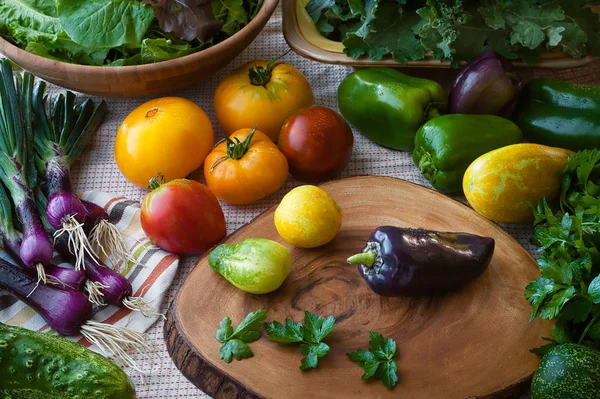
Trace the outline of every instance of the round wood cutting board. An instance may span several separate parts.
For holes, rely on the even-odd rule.
[[[267,295],[254,295],[238,290],[210,268],[205,255],[187,277],[169,311],[164,331],[168,350],[175,364],[189,380],[214,398],[403,398],[444,399],[486,397],[509,398],[525,388],[540,359],[528,350],[544,343],[541,337],[550,336],[551,324],[537,319],[530,323],[531,307],[524,297],[525,286],[540,274],[534,259],[500,227],[478,215],[468,207],[439,193],[406,181],[387,177],[353,177],[325,183],[321,185],[339,204],[343,213],[342,227],[335,240],[322,247],[310,250],[295,248],[282,240],[275,229],[273,218],[274,206],[224,240],[229,243],[259,237],[275,240],[288,248],[293,260],[292,272],[279,289]],[[459,291],[442,296],[410,298],[405,297],[389,298],[378,296],[369,289],[354,266],[345,263],[348,257],[361,251],[370,232],[380,225],[416,227],[441,231],[464,232],[493,237],[496,242],[494,257],[486,272]],[[333,314],[336,320],[334,331],[324,341],[332,348],[315,370],[301,371],[299,346],[271,342],[263,331],[263,338],[250,344],[255,357],[228,364],[219,359],[220,343],[214,338],[220,322],[227,315],[236,327],[250,311],[267,309],[267,321],[283,321],[288,317],[301,322],[305,310],[324,316]],[[361,381],[362,369],[347,358],[346,353],[368,348],[370,329],[396,340],[399,383],[390,391],[379,380]]]

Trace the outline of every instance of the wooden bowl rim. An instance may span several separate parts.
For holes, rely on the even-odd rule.
[[[11,43],[0,35],[0,54],[4,56],[17,64],[30,64],[35,63],[37,68],[48,69],[55,69],[58,64],[66,73],[93,73],[111,71],[118,72],[156,72],[156,70],[165,68],[174,64],[166,65],[175,60],[181,61],[182,60],[192,63],[217,54],[241,40],[243,34],[253,30],[268,22],[278,5],[279,0],[265,0],[256,16],[242,29],[222,42],[198,52],[174,59],[147,64],[120,66],[99,66],[78,64],[55,60],[31,53]],[[17,57],[9,57],[5,48],[11,50]]]

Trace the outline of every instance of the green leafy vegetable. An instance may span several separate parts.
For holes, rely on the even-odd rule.
[[[154,18],[153,10],[136,0],[88,0],[84,1],[76,0],[57,0],[57,9],[61,26],[73,41],[83,46],[97,48],[112,48],[122,46],[130,46],[135,47],[140,46],[144,36]]]
[[[218,33],[223,25],[223,21],[217,21],[211,11],[211,0],[145,0],[145,4],[149,4],[153,7],[155,16],[160,22],[160,26],[163,31],[168,33],[171,32],[175,33],[177,37],[183,40],[190,41],[196,39],[205,40]],[[242,11],[245,16],[245,12],[241,0],[238,0]]]
[[[551,338],[545,339],[551,343],[533,351],[542,354],[559,343],[576,342],[600,348],[600,338],[597,333],[600,328],[600,176],[600,149],[582,151],[571,156],[563,172],[559,204],[550,204],[546,199],[542,199],[534,210],[534,241],[539,247],[540,256],[538,261],[541,276],[527,286],[525,294],[533,309],[531,319],[538,317],[556,321]]]
[[[90,0],[86,1],[72,0],[0,0],[0,34],[16,45],[32,53],[58,61],[88,65],[99,65],[120,66],[144,64],[165,61],[194,53],[218,43],[237,33],[256,16],[263,4],[263,0]]]
[[[373,378],[381,379],[383,383],[387,388],[392,389],[398,381],[397,370],[397,364],[393,358],[396,352],[396,342],[390,338],[384,339],[383,335],[374,331],[370,331],[370,339],[369,343],[370,347],[369,350],[359,349],[355,352],[347,353],[348,358],[357,364],[365,371],[361,380],[367,380]]]
[[[401,63],[424,58],[427,52],[434,58],[457,66],[462,61],[466,61],[485,50],[494,50],[510,59],[522,58],[526,63],[536,63],[541,53],[548,51],[561,51],[570,57],[578,58],[591,54],[600,55],[600,10],[591,7],[600,5],[600,1],[576,0],[527,0],[484,0],[480,2],[432,0],[410,1],[400,0],[310,0],[305,9],[323,36],[343,42],[345,54],[353,58],[367,56],[373,60],[379,60],[388,55]]]
[[[300,370],[310,369],[318,368],[318,359],[324,357],[329,351],[330,347],[321,341],[333,331],[335,322],[334,316],[330,315],[326,319],[306,311],[304,318],[304,324],[286,318],[285,324],[275,321],[269,323],[265,323],[264,327],[271,341],[282,343],[301,343],[300,348],[300,353],[306,356],[301,360]]]
[[[230,363],[234,357],[237,361],[247,358],[253,357],[253,353],[248,344],[257,340],[261,337],[260,328],[262,323],[266,317],[266,310],[261,309],[254,312],[249,313],[246,317],[234,330],[231,319],[227,316],[221,321],[220,326],[216,333],[216,339],[222,343],[220,350],[220,356],[226,363]]]

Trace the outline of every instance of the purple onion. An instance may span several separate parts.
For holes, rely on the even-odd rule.
[[[22,224],[23,236],[19,252],[20,257],[27,267],[36,268],[39,264],[44,265],[50,262],[53,256],[53,247],[42,225],[40,217],[37,211],[35,203],[31,197],[27,197],[16,206],[16,210]]]
[[[62,267],[50,264],[45,267],[46,275],[51,276],[55,278],[69,287],[79,291],[82,291],[87,278],[84,272],[76,270],[71,268]]]
[[[450,92],[449,99],[449,112],[456,114],[484,114],[510,117],[513,111],[522,88],[522,84],[512,63],[504,57],[493,51],[489,50],[483,52],[478,56],[472,59],[458,75]]]
[[[120,274],[101,264],[94,259],[86,255],[84,269],[86,276],[90,281],[99,283],[105,286],[99,290],[108,304],[117,306],[121,306],[124,299],[131,296],[133,290],[130,282]]]
[[[109,217],[105,210],[100,206],[92,202],[87,201],[82,199],[81,202],[85,208],[85,218],[84,229],[86,232],[86,234],[89,234],[93,228],[95,226],[102,220],[108,221]]]
[[[28,230],[23,237],[20,248],[20,257],[26,266],[32,268],[36,268],[38,264],[46,265],[53,257],[53,248],[44,231],[35,229],[34,231]]]
[[[82,291],[84,284],[87,279],[85,275],[82,271],[78,271],[72,268],[66,268],[57,266],[53,264],[47,264],[44,269],[47,276],[51,276],[70,287],[77,290]],[[16,264],[22,267],[26,267],[19,255],[22,242],[20,236],[16,235],[11,237],[3,236],[2,241],[4,249],[6,252]],[[31,268],[27,268],[28,272],[33,273],[35,269]]]
[[[80,223],[85,223],[86,209],[77,196],[69,192],[62,191],[52,195],[49,199],[46,210],[46,215],[49,222],[54,229],[62,229],[63,225],[70,216],[72,216]]]
[[[83,270],[87,278],[91,281],[103,284],[106,287],[99,289],[107,303],[118,306],[122,304],[123,299],[131,296],[133,289],[130,282],[120,274],[103,265],[97,260],[86,253],[84,256],[84,263]],[[69,249],[68,240],[64,235],[56,238],[56,249],[63,258],[70,262],[74,262],[76,257]]]
[[[63,336],[79,335],[81,327],[92,317],[92,305],[81,291],[42,284],[37,285],[37,279],[28,273],[21,267],[0,259],[0,288],[8,292],[31,307],[42,316],[54,331]]]

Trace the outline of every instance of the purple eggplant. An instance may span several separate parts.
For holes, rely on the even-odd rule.
[[[510,61],[493,51],[485,51],[478,56],[474,58],[465,66],[456,79],[449,95],[449,113],[460,114],[482,114],[495,115],[509,118],[512,114],[522,88],[522,82],[518,76],[516,70]]]
[[[495,242],[493,238],[464,233],[442,232],[422,229],[402,228],[391,226],[380,226],[371,233],[363,252],[349,258],[348,263],[358,265],[358,271],[372,291],[383,296],[422,296],[454,291],[479,276],[487,269],[494,252]]]

